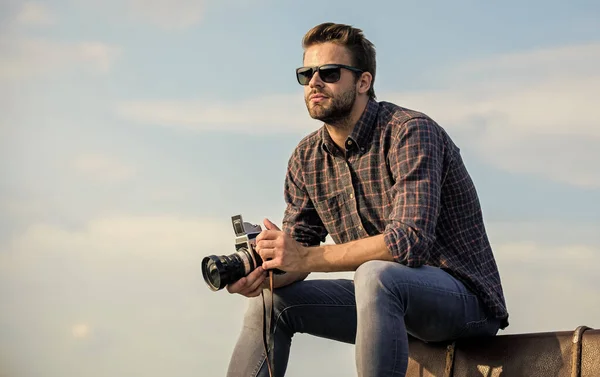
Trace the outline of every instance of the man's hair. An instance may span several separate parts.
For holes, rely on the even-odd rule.
[[[314,27],[305,34],[302,41],[302,46],[305,50],[309,47],[314,45],[328,42],[332,42],[345,47],[349,50],[352,60],[352,65],[358,68],[368,72],[372,75],[371,87],[368,92],[369,97],[375,99],[374,85],[376,69],[376,54],[374,45],[365,37],[362,30],[349,25],[329,23],[323,23]]]

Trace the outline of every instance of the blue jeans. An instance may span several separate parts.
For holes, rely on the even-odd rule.
[[[407,368],[408,358],[408,334],[427,342],[438,342],[473,336],[494,336],[498,331],[501,321],[488,317],[478,298],[459,281],[441,269],[428,266],[410,268],[395,262],[371,261],[363,264],[355,271],[354,280],[306,280],[276,289],[274,295],[274,376],[280,377],[285,375],[293,333],[306,333],[333,340],[355,344],[356,369],[359,377],[386,376],[404,376]],[[245,315],[242,331],[233,352],[227,376],[231,377],[268,376],[262,336],[263,305],[261,296],[249,300],[249,307]],[[268,315],[270,308],[270,293],[265,291]]]

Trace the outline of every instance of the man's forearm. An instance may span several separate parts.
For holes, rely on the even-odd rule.
[[[393,257],[388,250],[383,234],[375,236],[337,245],[324,245],[307,248],[306,263],[305,270],[313,272],[328,272],[353,271],[366,261],[373,260],[379,260],[394,261]]]

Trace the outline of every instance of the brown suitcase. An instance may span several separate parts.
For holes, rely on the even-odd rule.
[[[574,331],[503,335],[493,337],[462,339],[450,344],[427,344],[414,338],[409,339],[410,358],[406,377],[600,377],[600,330],[591,329],[585,326],[580,326]]]

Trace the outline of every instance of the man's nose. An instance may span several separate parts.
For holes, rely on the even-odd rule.
[[[309,85],[310,88],[318,87],[322,87],[324,86],[324,82],[320,79],[319,73],[318,71],[314,73],[310,80],[308,85]]]

